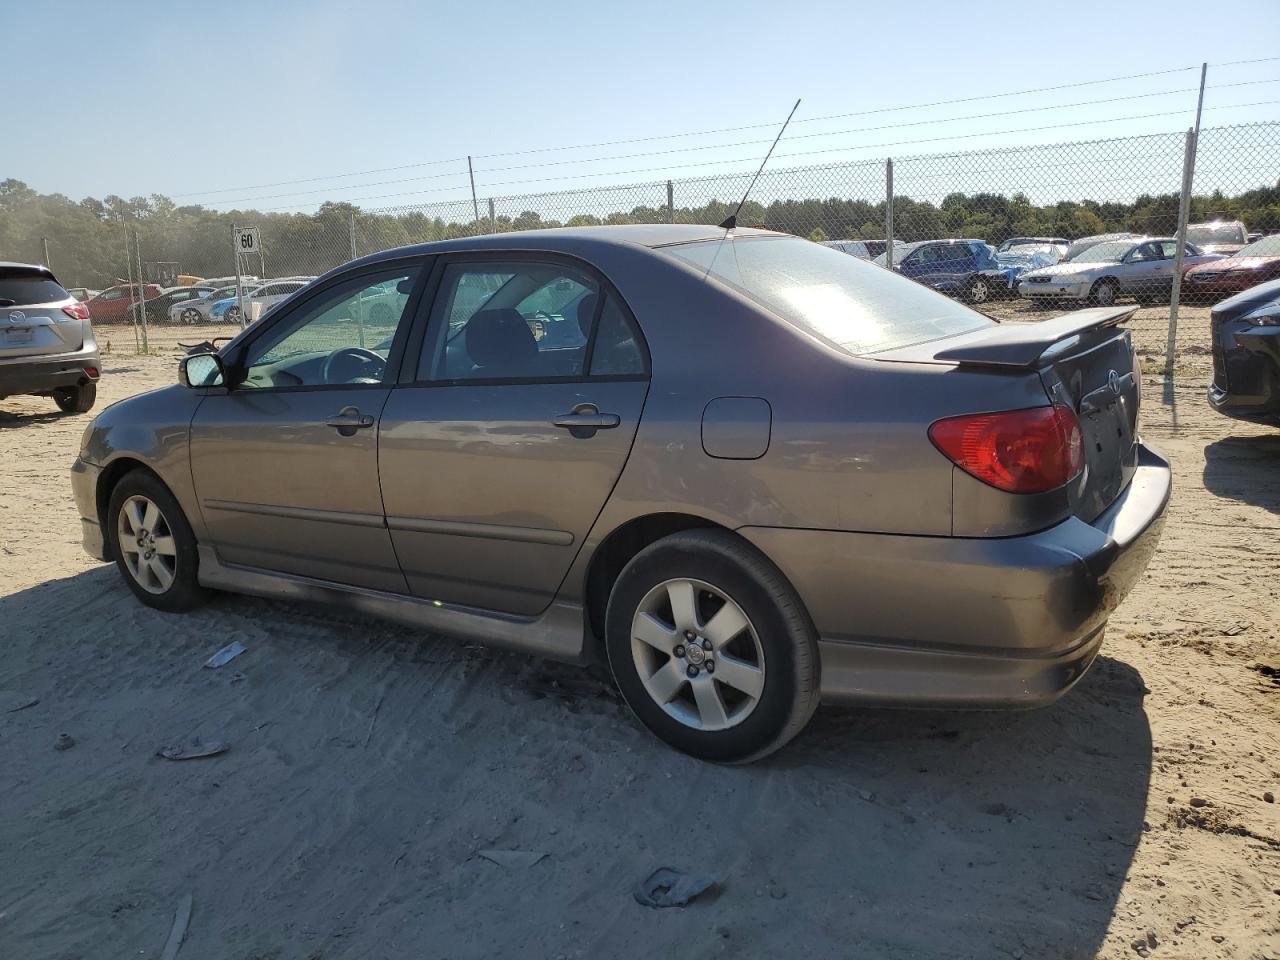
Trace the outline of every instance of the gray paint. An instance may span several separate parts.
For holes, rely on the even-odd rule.
[[[366,258],[313,283],[312,292],[358,268],[472,252],[561,254],[585,259],[616,287],[639,321],[651,355],[650,380],[584,381],[514,385],[351,385],[291,391],[168,388],[109,407],[90,430],[72,481],[82,516],[92,525],[98,469],[124,456],[145,462],[172,488],[201,541],[202,581],[228,590],[323,599],[465,636],[576,661],[593,650],[583,616],[587,571],[598,547],[624,523],[653,514],[679,513],[738,531],[774,561],[793,584],[838,663],[853,664],[849,649],[892,650],[970,658],[941,683],[958,702],[1007,702],[1007,677],[992,662],[1036,660],[1061,681],[1058,660],[1086,647],[1146,561],[1168,493],[1168,466],[1134,442],[1119,478],[1126,491],[1100,514],[1073,515],[1095,491],[1084,476],[1079,487],[1027,499],[1002,493],[953,468],[928,439],[928,425],[945,416],[1046,405],[1056,388],[1072,403],[1070,358],[994,366],[971,354],[953,363],[927,357],[851,358],[653,246],[723,235],[711,228],[657,225],[496,235],[407,248]],[[618,427],[577,435],[554,422],[584,402],[618,418]],[[301,295],[222,349],[232,366],[244,343],[307,302]],[[878,699],[835,661],[823,693]],[[349,405],[377,420],[345,437],[322,422]],[[898,683],[885,670],[880,698],[911,697],[909,656]],[[717,409],[728,398],[757,398],[749,404]],[[1102,334],[1109,350],[1132,352]],[[769,422],[767,440],[760,437],[765,405]]]

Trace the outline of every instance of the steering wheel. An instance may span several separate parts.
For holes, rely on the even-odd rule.
[[[360,380],[380,378],[385,370],[385,361],[383,357],[371,350],[360,347],[347,347],[332,352],[325,358],[321,372],[321,380],[325,383],[345,383]],[[359,362],[361,369],[354,371],[347,376],[334,377],[335,371],[341,373],[340,362],[349,360]],[[365,373],[365,365],[372,367],[376,372]]]

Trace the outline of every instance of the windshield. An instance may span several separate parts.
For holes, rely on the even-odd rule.
[[[1119,262],[1135,245],[1130,241],[1107,241],[1093,246],[1073,258],[1075,262]]]
[[[1188,242],[1201,245],[1210,244],[1235,243],[1245,243],[1247,238],[1243,224],[1238,221],[1232,222],[1217,222],[1205,224],[1194,224],[1187,227],[1186,238]]]
[[[1254,256],[1280,256],[1280,233],[1262,238],[1241,249],[1235,256],[1239,257]]]
[[[951,299],[898,274],[800,238],[753,237],[727,241],[709,241],[679,244],[662,248],[662,252],[681,259],[761,304],[779,317],[853,355],[873,354],[992,326],[993,321]]]

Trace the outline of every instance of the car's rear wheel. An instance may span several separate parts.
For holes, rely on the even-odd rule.
[[[1119,290],[1118,286],[1114,280],[1105,279],[1097,282],[1090,291],[1089,301],[1092,305],[1107,306],[1114,305],[1118,298]]]
[[[797,595],[774,565],[749,544],[724,530],[691,530],[665,537],[641,551],[625,567],[611,591],[606,617],[606,649],[615,680],[633,712],[655,735],[674,747],[702,759],[725,763],[750,762],[781,748],[805,726],[818,703],[820,672],[816,633]]]
[[[189,325],[193,325],[200,322],[202,318],[201,312],[194,308],[186,308],[181,312],[180,317],[181,322]]]
[[[55,402],[61,411],[65,413],[83,413],[89,411],[96,401],[96,383],[89,382],[72,387],[62,388],[54,392],[53,397]]]
[[[226,311],[225,320],[228,323],[239,323],[240,319],[240,310],[238,306],[232,306]]]
[[[992,287],[990,281],[983,277],[973,277],[967,283],[964,290],[964,298],[971,303],[984,303],[990,300],[992,295]]]
[[[117,565],[131,591],[146,605],[169,612],[181,612],[198,606],[207,599],[207,592],[198,583],[198,556],[195,536],[179,504],[162,482],[150,472],[135,470],[120,480],[111,493],[105,527]]]

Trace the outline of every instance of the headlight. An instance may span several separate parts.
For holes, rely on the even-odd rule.
[[[1269,315],[1253,318],[1249,321],[1252,326],[1280,326],[1280,313],[1273,315]]]

